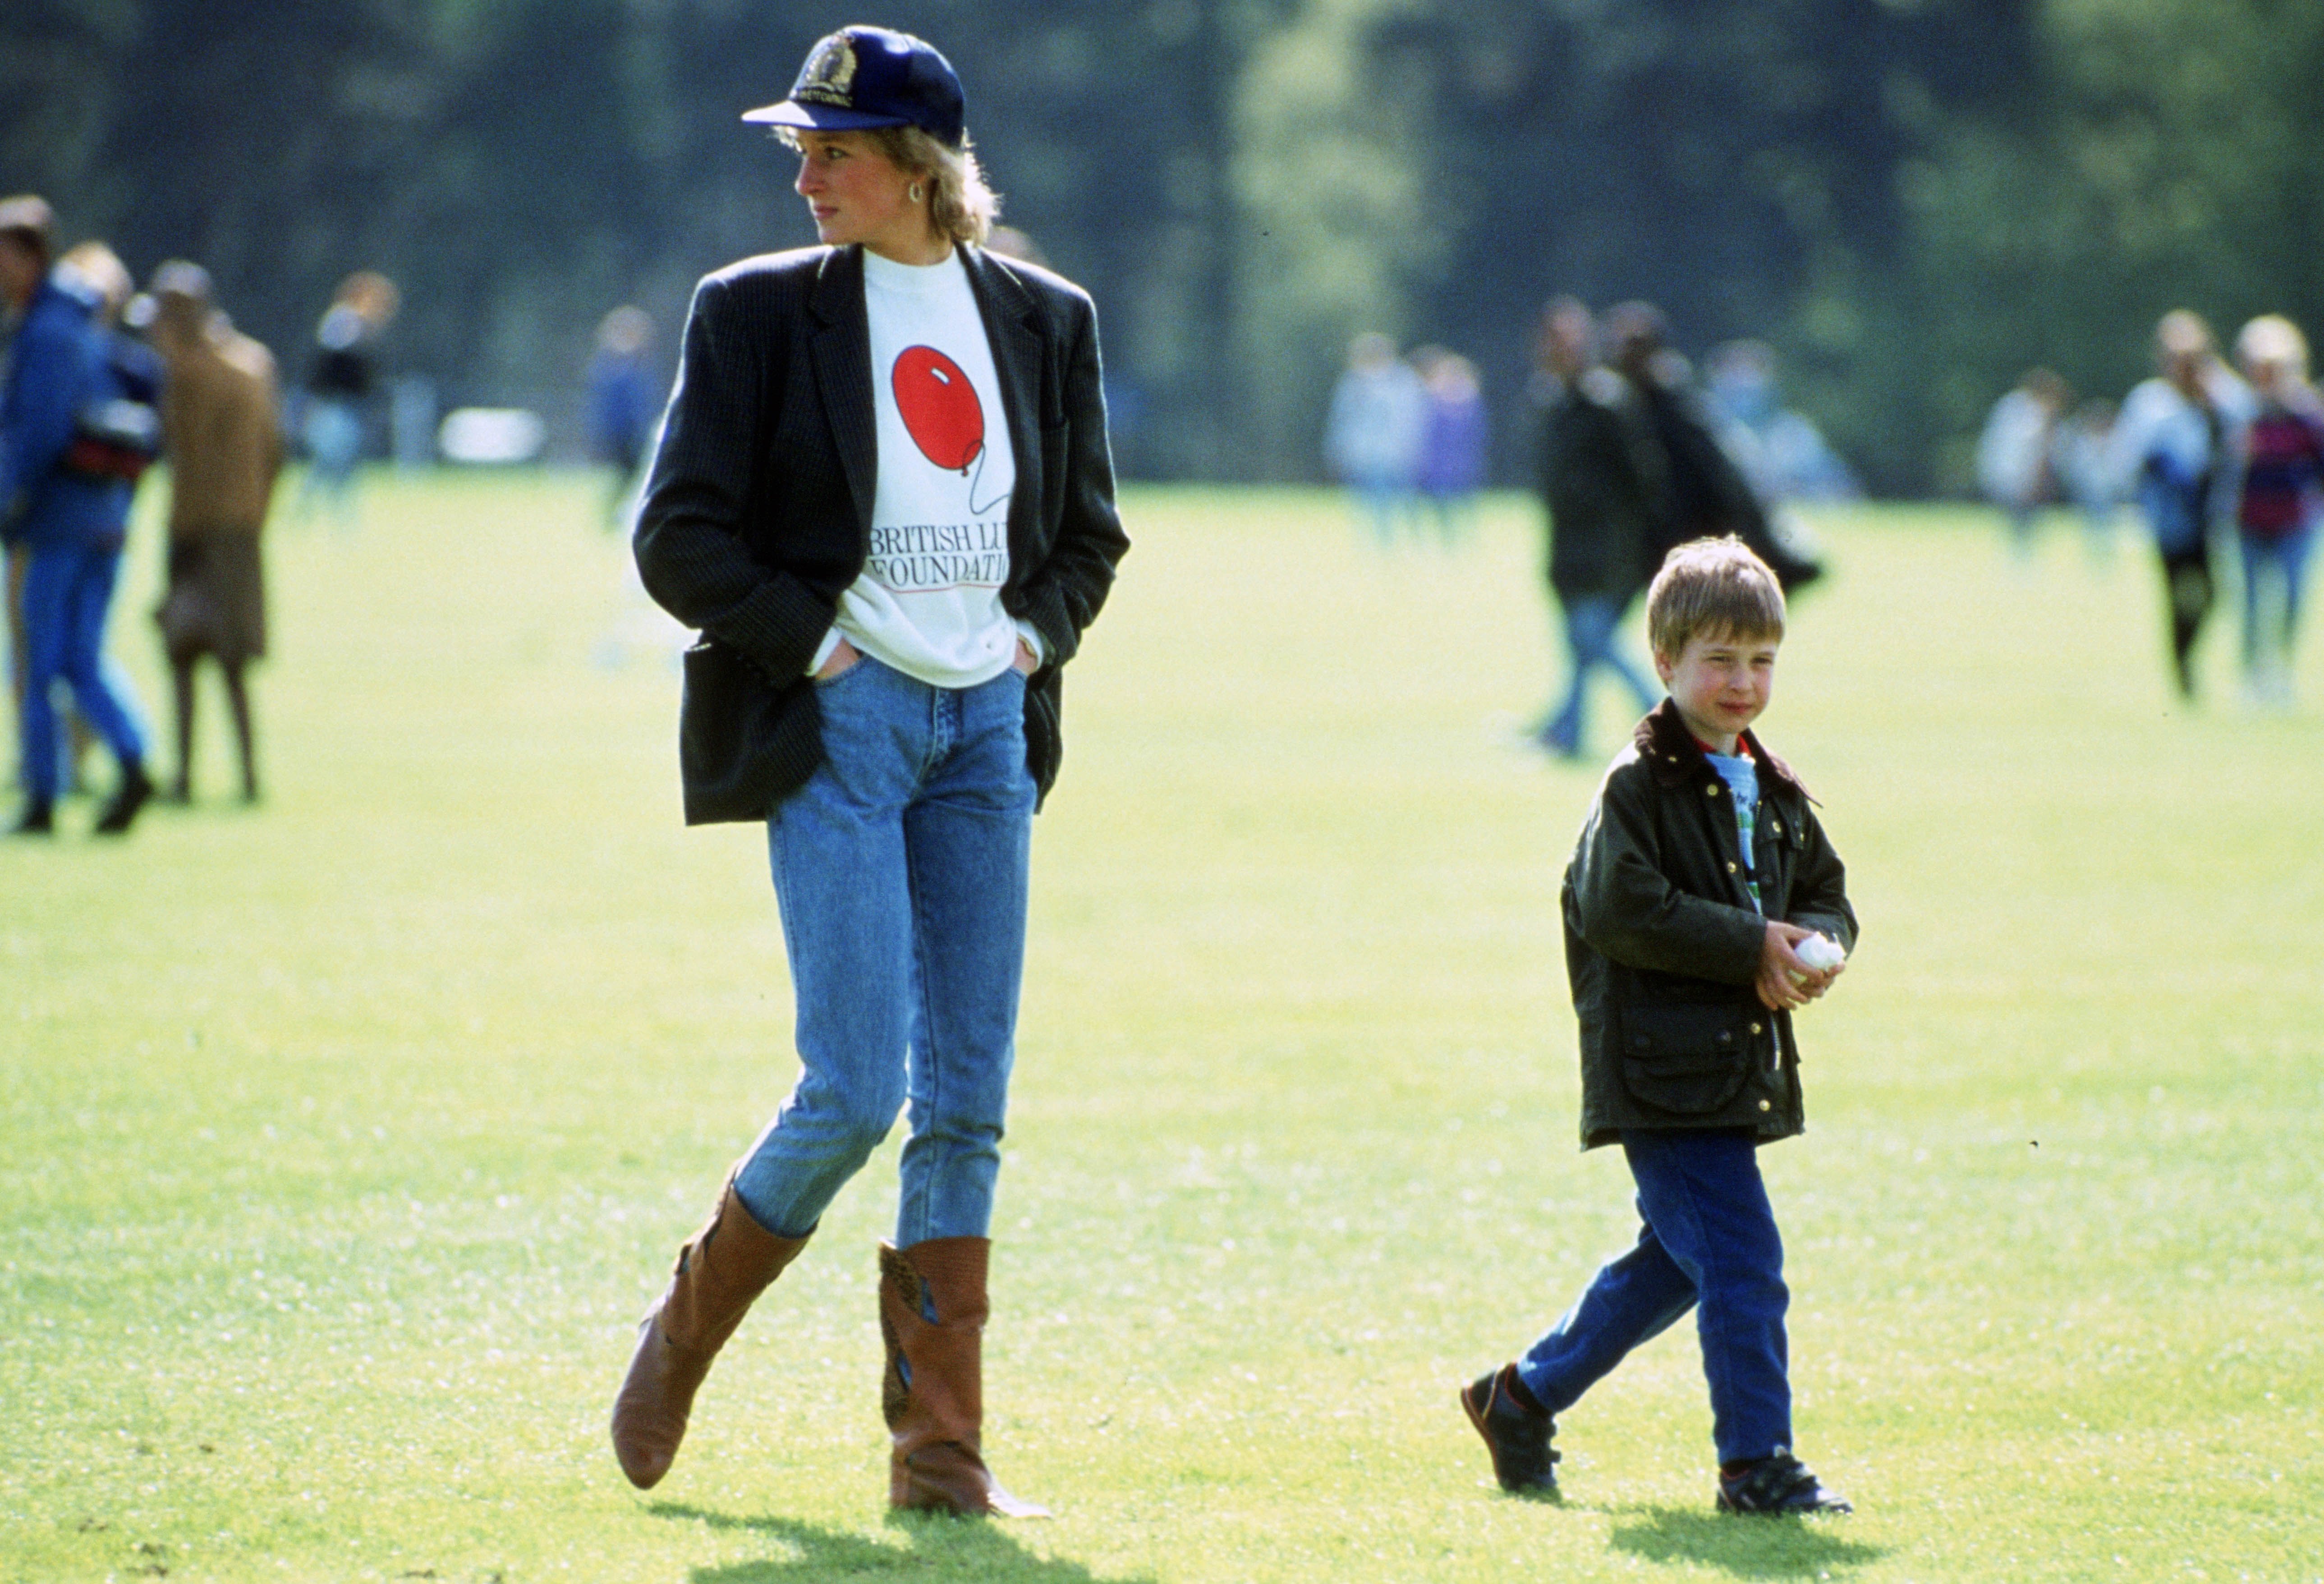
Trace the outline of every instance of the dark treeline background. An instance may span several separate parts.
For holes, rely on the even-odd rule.
[[[208,264],[226,304],[297,373],[330,287],[352,268],[383,269],[406,292],[388,360],[436,379],[447,401],[532,404],[571,436],[578,373],[597,317],[624,299],[650,309],[669,347],[693,279],[734,256],[809,241],[786,152],[734,118],[782,95],[811,41],[846,20],[881,20],[934,38],[963,71],[973,131],[1011,219],[1101,302],[1125,470],[1152,478],[1311,478],[1323,407],[1348,335],[1372,327],[1475,356],[1501,420],[1500,476],[1525,477],[1523,393],[1531,318],[1549,292],[1660,300],[1689,350],[1753,334],[1780,348],[1788,391],[1883,493],[1917,493],[1951,484],[1984,408],[2030,363],[2047,362],[2087,391],[2116,394],[2142,373],[2153,318],[2183,302],[2232,327],[2264,309],[2324,320],[2324,6],[2309,0],[905,0],[843,11],[767,0],[14,0],[0,11],[0,189],[48,195],[69,239],[106,236],[140,273],[174,254]]]

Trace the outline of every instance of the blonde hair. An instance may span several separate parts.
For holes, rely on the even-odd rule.
[[[334,295],[333,305],[352,308],[372,331],[381,330],[398,315],[401,299],[400,290],[389,278],[375,271],[364,270],[350,274],[341,281]]]
[[[1692,638],[1703,634],[1727,635],[1742,640],[1781,640],[1785,631],[1785,603],[1781,586],[1770,566],[1738,539],[1731,536],[1690,541],[1669,551],[1646,595],[1649,643],[1659,657],[1675,660]]]
[[[2156,327],[2156,343],[2166,356],[2208,356],[2214,351],[2214,339],[2209,324],[2200,314],[2191,309],[2177,309],[2163,314]]]
[[[56,269],[96,297],[101,312],[109,320],[120,313],[134,291],[134,281],[124,263],[105,242],[93,240],[83,242],[66,251],[56,262]]]
[[[957,149],[946,145],[916,125],[869,128],[864,132],[885,158],[907,174],[927,180],[931,188],[930,217],[936,233],[954,242],[984,246],[1001,213],[1001,198],[988,186],[970,141],[964,133]],[[796,152],[800,151],[798,130],[779,125],[775,135]]]
[[[891,161],[908,173],[926,178],[931,184],[930,216],[937,232],[955,242],[983,245],[1000,213],[1000,197],[988,187],[968,137],[964,134],[958,149],[948,147],[918,126],[874,128],[870,135]]]
[[[2306,379],[2310,353],[2304,336],[2294,323],[2282,315],[2264,315],[2248,321],[2237,334],[2236,347],[2237,358],[2248,369],[2272,364],[2282,369],[2297,381]]]

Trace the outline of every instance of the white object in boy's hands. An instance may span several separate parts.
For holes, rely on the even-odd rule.
[[[1821,934],[1812,934],[1793,944],[1793,953],[1808,967],[1821,972],[1840,967],[1845,962],[1845,953],[1836,942]]]

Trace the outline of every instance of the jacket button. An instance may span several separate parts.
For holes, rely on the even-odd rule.
[[[1755,1036],[1759,1035],[1764,1031],[1761,1024],[1754,1021],[1750,1026],[1750,1032]]]
[[[1720,789],[1716,783],[1705,787],[1706,795],[1714,797],[1718,796]]]
[[[1780,821],[1771,821],[1771,826],[1773,833],[1778,836],[1783,835],[1783,827]]]
[[[1762,1099],[1757,1102],[1759,1110],[1766,1112],[1772,1110],[1772,1102],[1766,1099]]]
[[[1738,872],[1738,865],[1732,861],[1729,861],[1726,865],[1727,871],[1731,874]]]

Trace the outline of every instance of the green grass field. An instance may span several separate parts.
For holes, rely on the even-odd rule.
[[[1838,574],[1798,604],[1764,734],[1821,797],[1866,930],[1848,980],[1803,1020],[1811,1132],[1763,1157],[1787,1236],[1801,1450],[1860,1510],[1812,1526],[1712,1517],[1708,1411],[1691,1326],[1649,1345],[1565,1419],[1563,1507],[1502,1497],[1452,1392],[1524,1346],[1633,1230],[1619,1156],[1575,1149],[1576,1076],[1554,913],[1556,879],[1596,776],[1517,747],[1555,674],[1529,505],[1499,500],[1466,547],[1371,551],[1325,495],[1137,492],[1125,503],[1137,549],[1070,679],[1065,776],[1037,830],[1033,935],[988,1340],[989,1450],[1010,1486],[1059,1510],[1046,1526],[898,1520],[886,1514],[873,1248],[893,1210],[891,1143],[721,1359],[674,1475],[649,1496],[621,1480],[603,1426],[637,1321],[721,1174],[791,1082],[788,992],[760,831],[680,828],[672,736],[676,686],[581,479],[374,480],[360,530],[279,527],[272,542],[277,652],[258,680],[268,800],[239,808],[213,713],[195,809],[158,809],[122,844],[67,834],[0,854],[0,1582],[149,1578],[807,1584],[857,1577],[1009,1581],[2324,1579],[2324,641],[2310,644],[2301,714],[2263,718],[2234,705],[2231,613],[2210,641],[2211,708],[2174,707],[2162,680],[2157,589],[2142,545],[2096,568],[2063,530],[2025,567],[1971,513],[1864,510],[1820,520]],[[150,514],[115,645],[155,707]],[[1592,749],[1610,753],[1628,715],[1607,693]]]

